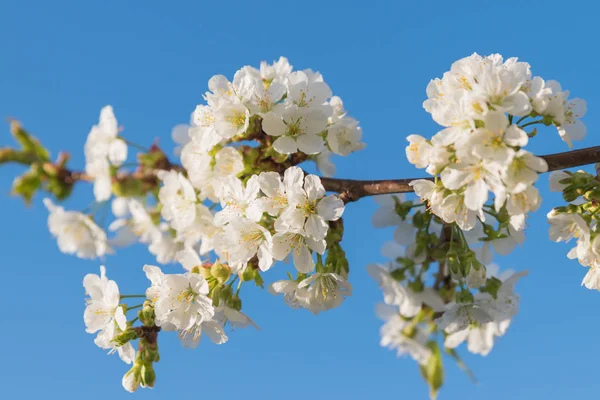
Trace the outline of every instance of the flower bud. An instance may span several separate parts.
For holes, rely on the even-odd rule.
[[[229,299],[229,307],[234,309],[238,311],[240,311],[242,307],[242,301],[236,294]]]
[[[210,271],[211,275],[221,284],[225,283],[229,278],[231,274],[231,271],[228,265],[220,263],[217,261],[211,266]]]
[[[138,364],[134,364],[134,366],[123,376],[122,380],[122,384],[125,390],[131,393],[135,392],[139,388],[141,381],[140,367]]]
[[[469,270],[466,279],[467,286],[470,288],[478,288],[486,284],[486,270],[484,266],[475,259],[474,258],[471,262]]]
[[[140,375],[141,379],[141,383],[144,387],[153,388],[155,383],[156,377],[155,371],[154,371],[153,367],[152,362],[146,362],[148,363],[144,363],[141,369],[141,373]]]
[[[211,266],[209,265],[205,265],[207,266],[198,266],[199,273],[207,280],[212,277],[211,272]],[[193,271],[193,272],[197,273],[194,271]]]

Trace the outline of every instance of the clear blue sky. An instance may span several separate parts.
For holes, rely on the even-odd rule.
[[[231,75],[241,66],[286,55],[295,67],[319,70],[353,116],[361,120],[367,149],[337,162],[339,177],[376,178],[419,176],[404,158],[405,137],[412,132],[430,136],[438,129],[421,106],[428,81],[447,70],[452,61],[475,52],[517,56],[532,64],[534,74],[558,80],[576,96],[588,100],[588,138],[578,146],[597,145],[600,125],[597,41],[600,35],[597,17],[600,7],[592,1],[448,1],[392,2],[314,1],[290,2],[265,0],[257,2],[211,1],[5,1],[0,2],[0,116],[18,118],[54,152],[70,150],[74,167],[83,165],[83,143],[103,104],[112,104],[128,139],[149,144],[157,136],[165,148],[173,148],[169,136],[172,125],[186,122],[213,74]],[[161,335],[157,386],[133,396],[154,399],[187,395],[202,398],[220,396],[271,399],[391,398],[422,399],[428,395],[415,363],[378,346],[379,323],[372,310],[382,295],[364,271],[367,263],[383,260],[378,250],[393,232],[369,228],[375,204],[370,199],[347,206],[345,246],[350,260],[354,296],[338,309],[318,316],[286,308],[281,300],[257,289],[245,291],[245,309],[262,328],[262,332],[237,330],[225,346],[205,342],[193,352],[180,347],[174,335]],[[2,276],[0,334],[0,398],[120,399],[132,397],[121,388],[120,380],[127,367],[115,356],[105,356],[84,331],[82,277],[98,270],[99,262],[82,260],[61,254],[46,227],[46,212],[38,196],[30,209],[9,195],[11,180],[21,169],[13,166],[0,168],[0,240]],[[560,198],[549,194],[545,177],[539,185],[545,195],[541,210],[531,218],[525,247],[498,262],[503,268],[530,269],[531,275],[519,283],[522,310],[488,357],[463,355],[482,383],[476,386],[448,359],[445,382],[441,399],[559,399],[597,396],[600,386],[597,373],[600,294],[578,286],[586,270],[564,256],[569,247],[548,241],[545,214]],[[107,259],[108,274],[128,293],[137,293],[146,285],[141,266],[154,260],[144,247],[136,246]],[[537,136],[529,148],[540,154],[567,150],[552,129]],[[79,187],[65,207],[82,209],[92,197],[90,187]],[[7,124],[0,132],[0,146],[12,143]]]

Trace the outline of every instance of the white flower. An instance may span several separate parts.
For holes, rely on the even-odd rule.
[[[262,128],[267,135],[278,137],[273,144],[273,148],[278,152],[282,154],[289,154],[296,153],[298,150],[306,154],[318,154],[324,149],[325,143],[319,134],[327,128],[327,117],[321,110],[310,108],[303,108],[293,105],[285,107],[279,107],[275,110],[267,113],[264,117],[262,123]]]
[[[516,215],[520,215],[535,211],[538,209],[541,203],[541,199],[538,189],[532,186],[528,186],[525,190],[517,193],[513,193],[509,195],[506,204],[507,211],[511,216]]]
[[[257,255],[259,268],[263,271],[269,270],[273,263],[273,239],[269,231],[260,225],[249,219],[239,217],[231,220],[225,229],[225,242],[222,244],[225,248],[218,253],[227,253],[227,258],[231,264],[242,264],[240,270],[243,270],[249,260]]]
[[[215,215],[215,220],[220,224],[230,222],[234,219],[244,217],[256,222],[260,220],[263,212],[260,203],[257,198],[258,193],[260,189],[259,183],[259,179],[257,175],[253,175],[247,182],[245,187],[240,179],[233,176],[224,179],[222,184],[220,202],[223,209]]]
[[[159,171],[158,177],[163,183],[158,196],[162,205],[161,214],[163,218],[171,223],[174,229],[179,230],[184,229],[194,221],[196,216],[196,207],[197,197],[193,186],[185,177],[182,173],[171,170],[172,171]]]
[[[197,151],[201,153],[207,153],[215,146],[225,139],[217,133],[215,126],[216,119],[212,107],[205,105],[198,105],[192,115],[192,125],[188,131],[188,136],[197,148]]]
[[[315,73],[309,69],[302,71],[297,71],[289,74],[287,78],[288,100],[299,107],[318,107],[323,105],[332,95],[330,88],[324,81],[320,73]]]
[[[506,165],[512,158],[514,151],[510,146],[515,146],[524,147],[528,142],[528,136],[524,131],[515,125],[509,125],[508,119],[504,113],[496,112],[489,112],[485,118],[485,127],[475,130],[468,140],[469,145],[462,149],[457,149],[457,154],[465,153],[471,153],[481,159],[498,163],[502,166]]]
[[[271,82],[267,87],[264,83],[257,70],[251,67],[245,67],[235,73],[233,84],[248,109],[254,114],[262,115],[272,110],[281,100],[286,93],[286,87],[283,83],[277,82]]]
[[[585,237],[589,237],[590,231],[586,221],[578,214],[557,213],[553,210],[547,214],[548,221],[551,225],[549,232],[550,240],[556,242],[560,242],[562,241],[567,242],[573,238]]]
[[[191,141],[191,137],[189,133],[190,129],[190,126],[186,124],[181,124],[174,126],[171,132],[171,137],[174,142],[179,145],[174,149],[174,153],[176,156],[180,156],[182,151],[183,147]]]
[[[547,172],[548,166],[546,162],[543,158],[535,156],[529,152],[522,149],[515,153],[508,167],[503,172],[502,176],[508,190],[514,193],[523,191],[537,180],[539,173]]]
[[[334,123],[327,128],[327,142],[332,152],[339,155],[346,156],[353,152],[363,149],[366,145],[361,141],[362,135],[362,130],[358,125],[358,121],[350,117],[336,119]]]
[[[283,294],[284,302],[289,306],[293,308],[306,307],[307,305],[308,291],[306,287],[298,288],[298,282],[290,280],[281,280],[272,283],[268,288],[269,292],[274,295]]]
[[[50,199],[46,198],[44,201],[45,207],[49,210],[48,225],[50,231],[57,239],[58,245],[61,252],[68,254],[75,254],[80,258],[91,258],[102,257],[106,254],[113,251],[108,245],[106,234],[90,217],[79,212],[69,211],[65,211],[62,207],[54,205]]]
[[[406,321],[402,317],[393,307],[382,304],[377,304],[376,309],[376,315],[386,323],[380,329],[381,340],[380,345],[397,351],[397,356],[408,354],[421,365],[425,365],[431,354],[431,350],[426,345],[429,336],[427,331],[420,325],[413,326],[413,335],[407,336],[404,332],[410,325],[410,321]]]
[[[118,137],[119,130],[117,121],[114,115],[112,106],[106,105],[101,111],[98,124],[93,126],[86,141],[85,148],[86,162],[102,158],[110,160],[111,165],[119,166],[127,159],[127,147],[124,141]]]
[[[98,125],[93,126],[89,134],[84,147],[86,162],[86,173],[94,179],[94,194],[97,202],[107,201],[111,195],[111,188],[110,165],[120,166],[127,159],[127,147],[124,141],[118,137],[119,128],[111,106],[105,106],[101,111]]]
[[[426,168],[430,163],[430,153],[433,147],[425,138],[419,135],[413,134],[406,137],[410,144],[406,148],[406,156],[409,162],[414,165],[418,168]]]
[[[154,238],[153,239],[148,248],[150,253],[156,256],[157,262],[161,264],[169,264],[173,262],[177,253],[183,249],[183,243],[177,242],[172,236],[168,230],[168,226],[159,226],[160,231],[160,235]]]
[[[97,202],[103,202],[110,199],[112,192],[112,179],[110,173],[110,166],[109,161],[105,158],[96,158],[91,160],[86,161],[86,174],[93,178],[93,189],[94,197]]]
[[[549,187],[550,191],[555,192],[561,192],[569,185],[567,184],[560,183],[562,180],[570,178],[570,176],[566,171],[558,170],[560,171],[552,171],[549,175]]]
[[[312,250],[320,254],[324,254],[326,245],[325,240],[315,240],[309,237],[301,230],[289,230],[291,231],[279,232],[272,237],[273,244],[272,255],[275,260],[282,261],[286,259],[291,251],[294,264],[297,270],[302,273],[308,273],[313,271],[315,267],[315,263],[312,254]]]
[[[394,305],[399,307],[400,314],[406,317],[414,317],[422,308],[423,303],[429,306],[435,311],[442,311],[446,309],[443,301],[439,295],[432,288],[426,288],[421,292],[415,292],[409,288],[404,286],[390,275],[387,268],[382,265],[376,264],[371,264],[366,267],[369,275],[377,282],[384,292],[384,302],[389,305]]]
[[[87,274],[84,278],[83,283],[86,293],[89,297],[86,302],[87,306],[84,312],[84,321],[86,325],[86,332],[93,333],[99,332],[95,340],[96,345],[104,349],[111,349],[111,352],[117,351],[121,359],[128,364],[132,363],[135,356],[135,352],[130,342],[118,348],[112,340],[120,333],[127,328],[127,323],[125,314],[120,304],[120,293],[116,282],[112,280],[107,279],[105,266],[100,266],[100,276],[95,274]]]
[[[586,274],[581,284],[581,285],[586,287],[587,289],[594,290],[600,290],[600,267],[591,267]]]
[[[497,324],[491,323],[484,323],[486,324],[475,325],[469,329],[462,330],[451,334],[447,336],[444,341],[444,346],[448,348],[453,349],[457,347],[466,340],[468,344],[468,349],[470,353],[486,356],[492,350],[494,342],[494,335],[500,336]]]
[[[250,116],[249,110],[239,101],[221,101],[218,106],[214,110],[215,122],[214,126],[217,134],[226,139],[243,134],[248,128]]]
[[[453,190],[458,190],[465,187],[464,196],[464,204],[469,210],[476,211],[480,211],[488,198],[488,191],[490,190],[496,193],[502,185],[498,174],[497,167],[486,162],[482,162],[477,164],[464,166],[457,165],[452,168],[445,168],[440,175],[444,186],[448,189]]]
[[[288,207],[288,198],[289,194],[302,190],[302,186],[304,178],[304,172],[298,167],[289,167],[284,173],[283,181],[277,172],[262,172],[259,176],[258,180],[261,191],[266,195],[259,200],[262,204],[262,208],[272,216],[278,216],[282,210]]]
[[[221,323],[217,320],[213,318],[213,319],[202,320],[198,322],[189,329],[182,331],[179,335],[182,345],[187,348],[196,348],[200,343],[203,334],[209,337],[212,342],[216,344],[222,344],[227,342],[228,338]]]
[[[382,228],[390,226],[400,225],[403,221],[397,213],[395,208],[397,203],[402,203],[405,197],[401,194],[396,194],[394,195],[381,195],[373,196],[373,198],[380,207],[375,212],[372,216],[372,225],[376,228]]]
[[[281,57],[272,64],[268,64],[266,61],[262,61],[260,65],[260,76],[262,80],[268,83],[277,82],[284,82],[289,75],[292,71],[292,67],[289,63],[287,58]]]
[[[238,310],[225,305],[221,305],[215,309],[215,319],[223,326],[227,323],[234,328],[247,328],[248,326],[252,326],[259,331],[260,329],[257,324],[249,317],[245,314]]]
[[[553,95],[552,89],[546,86],[544,81],[541,77],[537,76],[527,82],[523,89],[530,99],[532,105],[533,111],[539,114],[543,114],[550,101],[550,97]]]
[[[352,296],[352,285],[345,279],[339,275],[334,273],[315,273],[298,284],[298,289],[308,288],[307,299],[307,304],[305,307],[315,314],[324,311],[338,307],[346,297]]]
[[[289,206],[280,216],[276,222],[275,229],[279,231],[284,231],[289,229],[304,230],[305,234],[315,240],[321,240],[325,238],[329,227],[327,221],[335,221],[339,219],[343,213],[344,209],[344,203],[338,196],[334,195],[325,196],[325,190],[319,178],[315,175],[307,175],[304,179],[303,189],[296,190],[288,195]]]
[[[315,156],[314,155],[314,160],[318,169],[322,176],[328,177],[332,177],[336,171],[336,167],[334,163],[330,159],[332,153],[329,150],[325,149],[322,152]]]
[[[484,309],[479,303],[458,303],[452,302],[447,305],[447,308],[443,315],[435,320],[439,328],[450,334],[469,329],[469,326],[484,324],[492,321],[493,319],[488,310]]]
[[[212,304],[212,300],[208,297],[209,287],[205,279],[199,274],[190,272],[185,274],[161,274],[156,267],[145,265],[144,270],[148,278],[152,283],[149,298],[153,299],[157,326],[174,326],[177,330],[186,331],[191,329],[203,321],[211,320],[214,315],[214,308]]]
[[[583,139],[586,134],[586,127],[580,119],[586,114],[586,102],[581,99],[577,99],[567,100],[569,96],[568,90],[563,92],[560,84],[556,81],[549,81],[545,83],[552,91],[552,95],[549,103],[544,111],[543,115],[552,117],[554,123],[557,127],[561,139],[567,143],[569,147],[572,147],[572,140],[578,141]]]

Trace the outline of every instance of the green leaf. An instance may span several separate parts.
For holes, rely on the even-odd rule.
[[[437,399],[438,390],[442,387],[444,375],[441,353],[437,342],[433,341],[429,341],[426,345],[431,351],[432,353],[426,364],[420,366],[421,372],[424,378],[428,384],[430,389],[430,395],[431,399]]]
[[[25,203],[29,205],[35,193],[40,187],[42,183],[40,172],[38,168],[33,166],[29,170],[14,180],[12,188],[12,193],[15,195],[21,196],[25,202]]]
[[[42,162],[50,162],[50,155],[47,149],[42,146],[38,139],[37,139],[22,128],[21,124],[17,121],[12,120],[11,123],[11,132],[15,138],[21,146],[24,152],[31,154],[35,157],[37,161]]]

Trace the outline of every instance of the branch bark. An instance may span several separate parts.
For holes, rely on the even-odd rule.
[[[383,194],[389,194],[413,192],[413,188],[408,184],[415,179],[421,179],[434,180],[430,177],[425,178],[401,179],[375,180],[359,180],[328,178],[321,178],[322,183],[326,190],[340,193],[340,196],[344,202],[352,202],[368,196]],[[569,168],[587,165],[600,162],[600,146],[586,148],[567,152],[539,156],[547,162],[549,171],[561,170]]]
[[[321,177],[321,182],[327,191],[339,193],[341,199],[346,203],[356,201],[364,197],[383,194],[391,194],[413,192],[413,188],[409,185],[413,180],[420,179],[434,180],[430,177],[377,180],[359,180]],[[587,148],[541,156],[548,164],[548,171],[560,170],[597,163],[600,163],[600,145]],[[70,184],[80,181],[93,181],[92,177],[81,171],[72,171],[61,168],[60,172],[65,182]],[[137,171],[127,174],[117,174],[116,180],[128,179],[151,180],[156,183],[155,171]],[[13,157],[6,157],[2,161],[23,163],[27,164],[26,160]],[[181,166],[174,164],[169,164],[169,169],[182,170]],[[56,164],[46,163],[50,167],[56,168]]]

